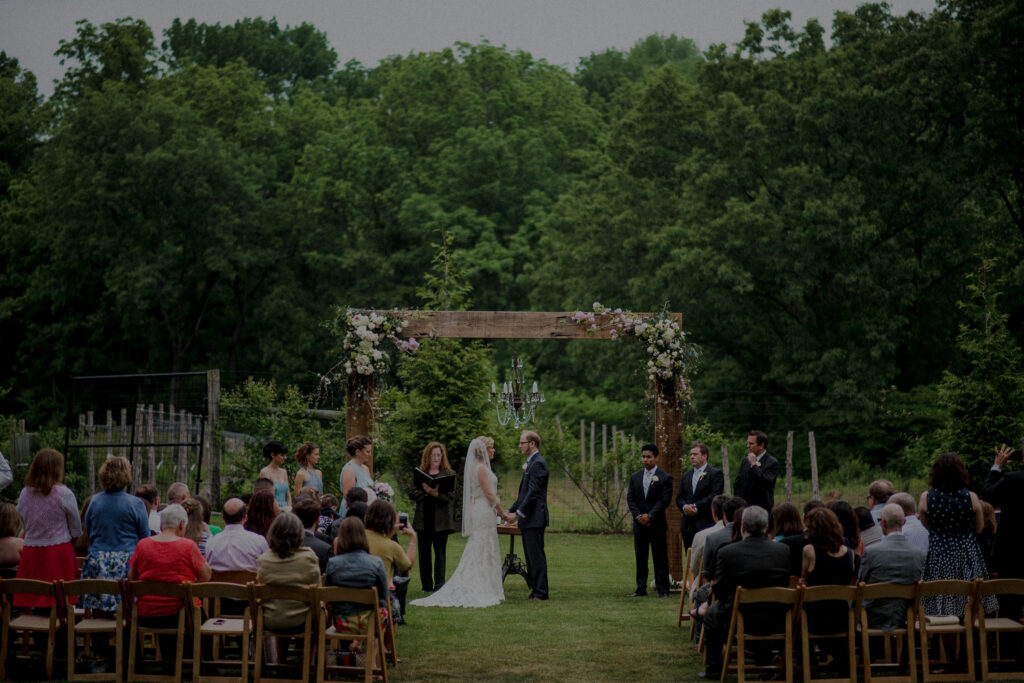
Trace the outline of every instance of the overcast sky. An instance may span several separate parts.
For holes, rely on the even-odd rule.
[[[389,55],[441,49],[458,41],[477,42],[484,38],[495,44],[530,52],[533,56],[573,69],[579,57],[610,47],[626,49],[638,39],[653,33],[674,34],[692,39],[703,49],[714,43],[735,43],[743,37],[744,20],[757,21],[765,10],[780,7],[792,12],[794,26],[801,27],[812,16],[822,22],[830,34],[832,14],[837,10],[853,11],[860,3],[856,0],[0,0],[0,48],[37,76],[40,92],[48,95],[53,91],[52,80],[61,78],[62,68],[53,54],[60,40],[75,37],[75,22],[83,18],[97,24],[128,16],[145,19],[160,42],[162,32],[175,17],[194,18],[203,22],[229,24],[243,17],[276,17],[281,25],[308,22],[325,32],[343,63],[353,58],[370,67]],[[893,13],[904,14],[909,10],[932,11],[935,0],[892,0]]]

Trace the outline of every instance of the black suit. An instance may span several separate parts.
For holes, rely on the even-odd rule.
[[[529,464],[522,477],[517,499],[507,511],[517,514],[527,566],[527,579],[531,590],[530,597],[548,600],[548,585],[546,557],[544,547],[544,532],[549,523],[548,507],[546,503],[549,472],[546,462],[538,451],[527,459]]]
[[[1001,510],[996,534],[993,565],[1000,578],[1024,578],[1024,545],[1020,541],[1021,530],[1024,526],[1024,471],[1010,472],[990,470],[981,493],[982,498]],[[1021,618],[1022,602],[1020,598],[1008,595],[999,597],[1001,609],[999,615],[1017,619]]]
[[[667,522],[666,511],[671,502],[673,488],[671,475],[660,468],[654,467],[653,479],[645,496],[643,488],[644,469],[640,470],[631,476],[627,494],[627,504],[633,519],[634,546],[636,563],[636,592],[642,594],[646,593],[648,576],[648,547],[653,560],[656,584],[659,595],[667,595],[669,591],[669,569],[667,549]],[[635,520],[642,514],[650,515],[650,523],[646,526],[640,524]]]
[[[789,548],[764,537],[747,536],[740,541],[722,547],[718,552],[714,574],[713,592],[717,600],[708,608],[704,620],[708,642],[708,671],[719,672],[722,665],[722,649],[728,630],[734,603],[736,586],[742,586],[748,588],[789,585]],[[780,612],[776,608],[753,605],[744,608],[744,616],[747,627],[751,632],[771,633],[781,630]]]
[[[734,495],[743,498],[748,506],[759,506],[770,513],[774,505],[774,490],[780,467],[778,460],[765,452],[758,464],[752,467],[747,458],[744,458],[734,482]]]
[[[333,554],[331,545],[325,542],[312,531],[307,529],[304,533],[302,546],[312,549],[317,556],[321,574],[325,573],[327,562]]]
[[[691,516],[683,512],[681,526],[684,548],[689,549],[692,545],[693,539],[697,532],[714,525],[714,521],[711,513],[711,502],[714,497],[721,494],[724,489],[724,476],[721,471],[708,465],[698,482],[696,488],[692,487],[693,468],[682,474],[676,500],[678,506],[681,511],[686,504],[694,504],[698,507],[696,515]]]

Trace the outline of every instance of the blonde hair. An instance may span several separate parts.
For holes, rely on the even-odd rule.
[[[528,441],[532,441],[536,446],[539,450],[541,443],[541,439],[539,435],[534,431],[530,430],[526,430],[522,432],[521,439]]]
[[[476,437],[483,442],[487,448],[494,448],[495,444],[494,439],[488,436],[480,436]]]
[[[99,473],[99,480],[105,492],[112,493],[125,489],[131,484],[131,466],[125,458],[120,456],[115,456],[107,459],[100,468]]]

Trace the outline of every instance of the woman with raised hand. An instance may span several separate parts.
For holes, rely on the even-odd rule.
[[[489,465],[494,453],[493,441],[486,437],[477,437],[469,446],[464,470],[462,534],[469,537],[458,566],[451,577],[440,590],[425,598],[412,601],[411,605],[422,606],[461,607],[485,607],[499,604],[504,598],[502,583],[500,550],[497,535],[497,517],[503,513],[497,493],[497,479]]]

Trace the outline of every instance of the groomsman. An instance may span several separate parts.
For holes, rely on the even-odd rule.
[[[746,446],[749,453],[742,462],[734,483],[734,495],[744,499],[748,506],[758,506],[770,513],[774,505],[774,495],[776,482],[780,468],[779,461],[767,453],[767,435],[762,431],[755,430],[749,432]]]
[[[522,454],[527,457],[517,499],[505,513],[504,518],[511,523],[517,523],[520,530],[527,567],[527,578],[531,590],[529,600],[547,600],[549,596],[546,557],[544,546],[545,529],[549,522],[547,503],[547,491],[549,471],[545,460],[539,452],[540,436],[534,431],[526,430],[521,433],[519,447]]]
[[[714,525],[711,509],[711,504],[714,497],[721,494],[724,489],[724,477],[722,471],[708,465],[709,451],[706,445],[698,442],[693,444],[690,450],[691,469],[682,475],[676,502],[682,513],[682,534],[684,546],[688,551],[692,545],[693,539],[697,532]]]
[[[633,518],[634,547],[636,562],[636,591],[629,597],[639,597],[647,594],[648,569],[648,547],[653,560],[656,586],[659,598],[667,598],[669,594],[669,571],[667,547],[667,525],[666,510],[671,503],[673,487],[671,474],[657,466],[658,450],[654,444],[646,444],[641,449],[642,469],[631,476],[627,494],[627,504]]]

